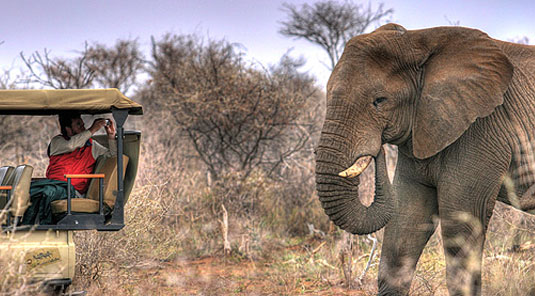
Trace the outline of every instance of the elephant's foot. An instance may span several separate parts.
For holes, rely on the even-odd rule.
[[[477,266],[481,259],[476,257],[470,259],[468,258],[453,258],[447,259],[447,283],[450,296],[451,295],[457,295],[461,296],[474,295],[474,296],[481,295],[481,273],[480,266]],[[468,259],[471,263],[464,260],[464,259]]]
[[[397,275],[395,278],[391,276],[386,278],[380,277],[378,283],[378,295],[399,296],[404,296],[409,294],[410,286],[412,278],[408,278],[404,276]]]
[[[466,277],[459,276],[454,279],[449,278],[447,282],[448,282],[448,291],[451,296],[466,296],[468,295],[473,296],[477,296],[481,295],[481,274],[477,275],[470,275]]]

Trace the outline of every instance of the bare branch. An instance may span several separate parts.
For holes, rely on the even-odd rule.
[[[96,43],[87,49],[87,55],[89,67],[95,72],[95,82],[106,87],[117,88],[125,93],[135,84],[137,76],[144,68],[144,60],[143,55],[139,49],[139,45],[137,40],[118,40],[114,46],[110,48],[102,44]]]
[[[297,70],[305,61],[292,59],[286,54],[278,65],[260,70],[243,62],[242,54],[235,51],[235,46],[224,41],[202,40],[195,36],[184,36],[168,35],[159,40],[152,39],[152,61],[150,65],[151,92],[155,95],[149,105],[153,104],[155,109],[166,109],[161,112],[170,112],[175,124],[185,132],[200,160],[205,163],[215,181],[222,174],[229,172],[240,172],[240,176],[246,178],[256,169],[264,169],[270,172],[279,160],[294,154],[288,152],[304,150],[305,143],[310,143],[307,136],[296,138],[293,129],[301,109],[316,92],[313,78]]]
[[[287,20],[279,22],[282,26],[278,32],[284,36],[291,37],[298,39],[304,39],[323,48],[327,53],[331,62],[330,69],[333,69],[342,52],[346,42],[351,38],[355,36],[363,33],[373,24],[378,24],[393,13],[393,9],[384,10],[382,3],[374,12],[369,3],[367,7],[348,1],[341,3],[331,0],[317,2],[311,5],[305,3],[299,7],[285,2],[282,6],[282,10],[287,13]]]
[[[23,61],[29,70],[34,81],[44,86],[47,86],[56,89],[64,89],[73,88],[77,89],[82,88],[89,88],[93,83],[94,73],[86,62],[86,58],[87,46],[81,56],[70,60],[59,58],[51,58],[49,55],[50,51],[44,48],[43,55],[37,51],[27,58],[26,58],[22,52],[20,54]]]
[[[136,82],[136,78],[144,66],[143,56],[140,51],[137,41],[133,40],[118,40],[114,47],[110,48],[98,43],[90,46],[86,43],[83,51],[78,52],[78,56],[70,59],[53,57],[50,56],[50,51],[45,48],[41,54],[38,50],[28,57],[21,52],[20,54],[22,59],[29,71],[32,81],[40,84],[44,86],[56,89],[67,89],[71,88],[76,89],[96,87],[111,88],[117,88],[123,92],[128,91]]]

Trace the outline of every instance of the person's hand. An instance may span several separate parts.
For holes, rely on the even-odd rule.
[[[114,123],[111,119],[107,119],[109,120],[109,124],[104,126],[109,139],[115,139],[116,131]]]
[[[93,123],[89,130],[92,134],[94,134],[99,130],[106,125],[106,119],[96,119]]]

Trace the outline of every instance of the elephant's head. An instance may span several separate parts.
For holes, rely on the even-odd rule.
[[[443,27],[423,30],[409,31],[398,25],[388,24],[371,33],[355,37],[348,42],[343,54],[332,73],[327,86],[327,111],[320,141],[317,150],[316,175],[317,189],[323,207],[335,224],[352,233],[361,234],[373,232],[385,226],[392,213],[392,198],[383,186],[377,186],[374,202],[368,207],[364,206],[357,197],[358,176],[380,152],[383,142],[408,146],[415,158],[424,159],[432,157],[459,138],[477,118],[488,116],[499,105],[503,103],[503,96],[512,77],[513,67],[496,42],[478,30],[456,27]],[[376,185],[388,185],[383,161],[376,161]]]

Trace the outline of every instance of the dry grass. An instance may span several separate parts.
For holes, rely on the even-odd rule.
[[[25,254],[16,250],[1,250],[3,255],[0,259],[0,295],[4,296],[5,295],[42,295],[42,282],[32,279],[32,271],[27,269],[24,260]]]
[[[126,226],[122,231],[110,233],[89,231],[77,232],[75,236],[77,247],[77,264],[73,290],[87,290],[89,295],[146,295],[148,290],[153,295],[375,295],[377,289],[376,282],[382,235],[378,233],[379,245],[378,252],[362,282],[354,282],[351,290],[346,289],[340,254],[345,245],[341,232],[330,224],[314,192],[313,163],[310,158],[302,161],[299,166],[288,168],[287,176],[294,176],[277,180],[268,177],[259,169],[243,181],[237,173],[229,173],[219,180],[210,182],[200,164],[190,157],[186,147],[184,151],[171,150],[156,139],[148,138],[143,157],[136,186],[126,206]],[[483,295],[532,295],[535,279],[534,218],[497,204],[488,232],[484,255],[483,278]],[[440,235],[435,233],[420,259],[410,295],[448,295],[445,280],[445,263]],[[0,277],[0,295],[24,295],[37,293],[37,286],[29,282],[29,277],[20,275],[20,265],[10,262],[1,262]],[[351,258],[352,279],[358,278],[368,262],[371,244],[365,237],[354,237]],[[222,226],[223,215],[222,204],[228,212],[228,239],[231,253],[224,257]],[[36,176],[44,171],[46,158],[36,156],[24,160],[36,167]],[[373,188],[369,172],[361,192],[369,201]],[[518,245],[518,252],[512,252],[513,245]],[[308,224],[318,231],[310,233]]]
[[[146,169],[127,206],[128,224],[121,232],[113,233],[81,232],[76,235],[79,256],[76,285],[77,289],[85,289],[96,295],[105,295],[118,289],[128,295],[140,295],[148,289],[159,295],[197,295],[246,295],[269,294],[292,295],[373,295],[377,292],[376,281],[380,253],[373,261],[370,269],[361,283],[355,282],[352,290],[347,290],[339,255],[345,246],[340,231],[329,225],[315,196],[307,196],[300,204],[305,206],[291,208],[280,193],[281,185],[271,183],[259,173],[251,176],[244,184],[235,185],[231,175],[219,185],[206,186],[202,175],[183,171],[168,172],[166,179],[152,177]],[[522,252],[512,252],[521,214],[500,204],[491,222],[484,255],[483,295],[530,295],[535,274],[533,265],[535,250],[527,237],[533,237],[532,230],[519,242]],[[410,295],[448,295],[445,280],[445,263],[439,230],[432,238],[420,259]],[[368,260],[371,245],[365,237],[354,237],[351,267],[355,279],[360,275]],[[224,257],[222,234],[219,222],[222,218],[221,204],[225,204],[229,217],[229,239],[231,246],[231,254]],[[302,231],[310,223],[326,235]]]

